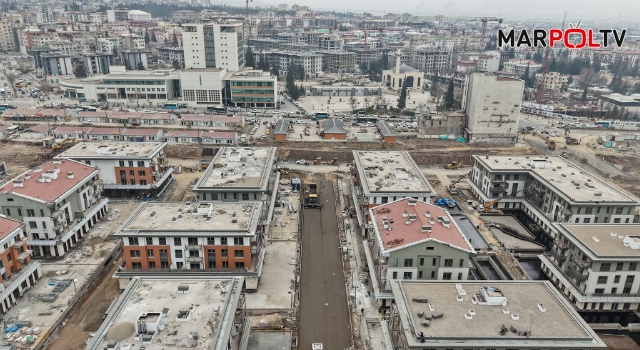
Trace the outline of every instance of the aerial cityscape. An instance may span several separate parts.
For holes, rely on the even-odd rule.
[[[640,18],[640,3],[610,0],[606,9],[594,0],[523,1],[337,2],[194,1],[6,1],[0,3],[0,321],[3,331],[0,350],[321,350],[524,349],[535,350],[586,349],[640,350]]]

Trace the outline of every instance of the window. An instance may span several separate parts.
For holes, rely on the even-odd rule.
[[[249,200],[249,194],[247,193],[242,193],[242,200]]]
[[[228,250],[226,249],[222,249],[221,252],[221,256],[224,257],[228,257]]]
[[[130,250],[130,257],[133,258],[140,258],[140,250]]]
[[[432,266],[437,266],[437,258],[433,258],[432,261]]]
[[[244,238],[242,237],[234,237],[234,245],[239,246],[245,245],[244,244]]]
[[[584,218],[583,223],[590,223],[591,222],[591,218]]]
[[[134,170],[130,170],[129,173],[130,176],[134,176],[135,173]]]
[[[575,222],[574,220],[575,223],[579,223],[579,218],[575,218]]]
[[[465,259],[460,259],[459,263],[459,267],[461,268],[464,267],[464,263]]]
[[[132,262],[132,267],[134,270],[138,270],[142,269],[142,265],[141,262],[134,262],[133,264]]]
[[[176,265],[177,269],[182,269],[183,267],[183,262],[177,262]]]
[[[227,237],[222,237],[221,240],[221,245],[228,245],[227,241]]]
[[[621,218],[615,218],[613,222],[614,223],[620,223],[621,222]]]
[[[128,161],[128,165],[129,167],[133,167],[134,165],[133,161]]]
[[[404,259],[404,267],[412,267],[413,263],[413,259]]]
[[[147,252],[147,257],[153,258],[154,256],[154,250],[152,249],[148,249]]]
[[[236,267],[237,268],[245,268],[244,262],[237,262],[235,263]]]
[[[40,216],[43,217],[45,216],[44,211],[43,209],[40,209]]]
[[[608,276],[599,276],[597,280],[597,284],[606,284],[608,280]]]
[[[153,238],[151,237],[146,237],[146,245],[153,245]]]
[[[604,288],[598,288],[596,289],[595,290],[595,294],[604,294]]]
[[[147,181],[145,180],[139,180],[139,184],[142,185],[147,185]]]
[[[632,275],[628,275],[625,280],[625,284],[633,284],[634,280],[634,276]]]
[[[618,207],[617,209],[616,207],[616,213],[614,214],[618,215],[623,214],[623,207]]]
[[[629,271],[636,271],[637,267],[637,263],[630,263],[629,266]]]
[[[173,252],[175,252],[175,257],[178,258],[183,258],[183,251],[179,249],[177,249]]]
[[[403,275],[403,279],[408,280],[412,279],[412,272],[404,272]]]
[[[30,217],[34,217],[35,215],[35,211],[32,209],[26,209],[27,216],[26,214],[26,216]]]
[[[453,259],[445,259],[444,262],[444,266],[447,267],[452,267],[453,265]]]
[[[174,246],[180,246],[182,245],[181,238],[182,237],[174,237]]]
[[[6,209],[7,215],[7,216],[11,216],[10,208],[9,210],[8,208]]]
[[[594,207],[586,207],[585,210],[585,214],[592,214],[593,208]]]
[[[30,221],[29,224],[30,228],[33,229],[37,229],[37,223],[32,221]]]
[[[149,263],[148,261],[149,269],[155,269],[156,267],[155,262],[151,261]]]
[[[167,245],[166,238],[167,237],[160,237],[159,240],[159,245]]]
[[[419,258],[419,266],[424,266],[424,258]]]
[[[434,247],[427,247],[426,250],[434,250]]]
[[[138,171],[138,175],[143,177],[146,176],[146,172],[144,171]]]
[[[458,280],[462,280],[463,278],[463,273],[459,272],[461,273],[458,273]]]
[[[610,271],[611,265],[611,263],[601,263],[599,272],[603,272]]]
[[[120,167],[124,167],[125,166],[125,162],[123,161],[119,161],[119,165]]]
[[[48,222],[44,221],[39,222],[42,223],[42,228],[47,228],[47,223]],[[138,240],[136,237],[136,242],[138,242]]]
[[[135,185],[136,183],[135,179],[131,179],[130,181],[130,185]]]
[[[130,237],[128,238],[129,244],[130,245],[138,245],[138,238],[136,237]]]
[[[451,280],[452,274],[450,273],[443,273],[443,280]]]
[[[228,263],[227,261],[223,261],[222,264],[222,268],[228,268]]]
[[[138,167],[144,167],[145,165],[144,161],[138,161],[137,164],[138,162]]]
[[[393,280],[397,279],[397,272],[393,272],[392,275],[392,279],[395,279]]]
[[[435,271],[431,271],[431,277],[429,278],[434,279],[435,279]]]
[[[234,250],[234,257],[239,258],[240,258],[244,257],[244,250]]]
[[[622,271],[623,267],[624,264],[622,263],[617,263],[616,266],[616,271]]]
[[[215,245],[215,237],[207,237],[207,245]]]
[[[164,269],[168,269],[169,267],[168,261],[161,261],[161,268]]]
[[[614,283],[619,283],[621,278],[621,276],[619,275],[615,275],[614,278]]]

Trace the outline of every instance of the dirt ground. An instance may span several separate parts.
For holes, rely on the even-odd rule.
[[[106,272],[104,276],[91,292],[85,296],[85,297],[66,321],[65,325],[61,328],[56,337],[45,348],[45,350],[80,350],[86,348],[86,340],[90,337],[90,333],[96,332],[102,324],[104,313],[115,299],[119,296],[120,291],[119,286],[118,279],[111,278],[120,264],[112,264],[112,267]],[[120,261],[122,257],[121,254],[116,261]]]
[[[640,350],[640,347],[636,344],[634,342],[631,338],[625,335],[598,334],[599,337],[604,341],[607,346],[607,349],[612,350],[636,350],[636,349]]]
[[[28,143],[18,142],[10,142],[5,140],[5,141],[0,142],[0,152],[1,160],[5,160],[11,173],[21,173],[30,168],[28,167],[39,165],[51,159],[58,152],[53,152],[51,149],[45,148],[40,145],[33,145]]]

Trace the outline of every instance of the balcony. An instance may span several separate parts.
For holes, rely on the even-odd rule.
[[[554,244],[559,248],[563,250],[565,250],[569,248],[568,244],[563,242],[563,241],[557,238],[555,239],[554,240]]]
[[[168,261],[168,254],[164,253],[166,254],[160,254],[160,260],[163,261]]]
[[[187,262],[192,263],[199,263],[203,262],[203,258],[202,257],[192,256],[187,258]]]
[[[562,264],[567,258],[562,252],[555,249],[551,249],[551,254],[556,260],[559,264]]]
[[[19,248],[27,243],[28,239],[24,238],[22,238],[16,242],[11,246],[14,248],[19,249]]]
[[[187,246],[186,244],[186,249],[190,251],[197,251],[201,250],[203,246],[202,245],[192,244],[188,244]]]
[[[581,282],[587,279],[588,275],[583,275],[582,272],[578,271],[574,265],[570,266],[568,270],[567,269],[567,274],[571,277],[575,278],[577,281]]]
[[[590,262],[586,262],[577,257],[577,255],[573,255],[571,261],[582,269],[582,270],[590,268],[591,263]]]

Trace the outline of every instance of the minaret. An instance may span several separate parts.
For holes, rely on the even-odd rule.
[[[400,69],[401,55],[401,51],[399,48],[397,52],[396,64],[395,73],[398,74],[400,73]]]

